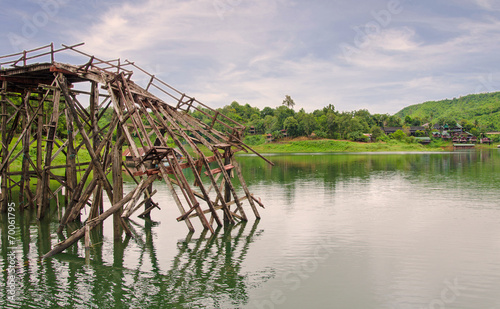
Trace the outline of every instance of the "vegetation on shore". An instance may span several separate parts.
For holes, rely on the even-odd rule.
[[[401,110],[395,115],[402,119],[409,117],[417,122],[425,123],[427,121],[431,121],[435,123],[450,123],[457,122],[468,131],[473,127],[478,127],[490,131],[500,131],[500,92],[493,92],[491,93],[473,94],[457,98],[436,101],[432,101],[411,105]]]
[[[417,136],[432,137],[433,124],[460,124],[465,131],[477,136],[485,135],[489,131],[500,130],[500,92],[465,96],[457,99],[428,102],[409,106],[394,115],[384,114],[370,114],[366,109],[348,112],[338,112],[332,104],[308,114],[303,108],[297,112],[294,110],[295,102],[288,94],[277,108],[266,107],[261,110],[248,104],[242,105],[235,101],[217,111],[244,125],[246,129],[244,141],[258,152],[267,153],[302,152],[306,153],[321,152],[363,152],[386,151],[439,151],[452,149],[452,143],[432,138],[431,144],[424,146],[419,144],[415,138],[409,134],[409,127],[427,124],[426,129],[417,132]],[[56,135],[63,140],[67,137],[65,117],[63,113],[59,120]],[[113,114],[112,108],[101,112],[100,127],[110,122]],[[213,120],[198,110],[189,113],[209,126]],[[78,151],[77,162],[82,163],[91,161],[87,150],[83,148]],[[65,154],[61,152],[55,158],[51,165],[65,165]],[[21,170],[23,154],[10,165],[10,170]],[[401,127],[402,129],[386,136],[380,127]],[[491,135],[491,140],[495,144],[500,142],[500,135]],[[33,146],[30,150],[30,156],[34,159],[37,151]],[[220,131],[227,129],[216,122],[214,128]],[[64,173],[64,169],[54,170],[56,174]],[[267,143],[267,136],[271,136],[274,142]],[[15,133],[17,136],[22,128],[18,127]],[[19,101],[20,97],[14,97],[11,101]],[[19,143],[15,153],[22,149]],[[13,144],[18,140],[15,136],[11,143]],[[45,114],[51,114],[48,109]],[[285,130],[288,137],[284,137]]]

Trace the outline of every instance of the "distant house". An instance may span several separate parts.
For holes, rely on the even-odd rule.
[[[431,138],[429,137],[415,137],[416,141],[421,144],[424,145],[426,145],[430,143],[431,142]]]
[[[123,150],[122,156],[125,156],[125,164],[130,167],[131,167],[135,166],[136,162],[131,152],[130,148],[127,148],[124,152]],[[139,147],[138,150],[139,156],[143,157],[145,155],[146,151],[141,147]]]
[[[273,141],[273,137],[271,133],[268,133],[266,137],[267,142],[272,142]]]
[[[394,133],[398,130],[400,130],[404,131],[403,128],[404,127],[381,127],[381,128],[387,136],[388,135]],[[417,131],[424,131],[427,129],[423,126],[411,126],[413,127],[409,127],[410,133],[411,136],[415,136]]]

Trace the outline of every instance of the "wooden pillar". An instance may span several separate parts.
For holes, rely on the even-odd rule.
[[[144,194],[145,201],[144,205],[145,209],[144,217],[150,218],[150,211],[146,211],[152,206],[151,194],[152,195],[153,190],[153,186],[152,184],[148,186]],[[161,162],[158,164],[162,164]]]
[[[91,82],[90,107],[90,122],[92,126],[93,138],[92,142],[94,151],[97,151],[100,142],[98,133],[99,129],[98,124],[99,102],[99,84],[96,82]],[[94,192],[93,201],[100,213],[104,212],[103,211],[103,188],[102,184],[98,186],[98,190]]]
[[[66,174],[66,205],[69,205],[69,201],[73,199],[74,191],[77,186],[76,156],[77,155],[76,151],[74,147],[74,140],[73,135],[74,131],[73,116],[67,107],[65,113],[66,117],[68,140],[66,159],[66,163],[67,167],[65,172]],[[68,102],[65,103],[68,104]]]
[[[22,166],[22,174],[21,178],[19,200],[20,198],[20,208],[23,209],[26,207],[24,201],[28,200],[30,204],[32,204],[30,198],[31,194],[30,189],[30,179],[29,170],[30,166],[29,162],[30,158],[29,147],[30,149],[31,132],[31,128],[28,128],[28,130],[24,136],[22,142],[23,153]],[[30,104],[29,104],[31,93],[29,90],[24,97],[23,101],[25,112],[23,118],[23,128],[28,127],[29,117],[29,110]],[[25,196],[29,198],[25,200]]]
[[[231,190],[230,185],[231,184],[226,181],[224,187],[224,198],[225,202],[230,202],[231,200]],[[231,163],[231,148],[230,146],[224,148],[224,165],[232,164]],[[230,218],[227,217],[226,213],[224,213],[224,224],[227,225],[230,223]],[[230,207],[229,205],[228,208]]]
[[[113,205],[121,201],[123,197],[123,188],[122,165],[122,138],[122,130],[119,124],[116,129],[117,131],[116,142],[113,148],[112,161],[113,194]],[[121,216],[123,209],[123,204],[119,210],[113,214],[113,231],[114,239],[117,240],[121,239],[122,229]]]
[[[43,166],[42,165],[43,156],[42,145],[43,138],[42,138],[44,122],[43,119],[44,108],[43,107],[44,104],[43,95],[41,95],[38,104],[42,106],[42,107],[38,109],[37,122],[36,144],[37,152],[36,164],[38,173],[37,181],[36,202],[38,208],[41,203],[42,197],[42,176],[41,178]]]
[[[1,99],[1,120],[2,118],[1,126],[2,146],[1,148],[2,162],[7,160],[8,149],[7,140],[7,105],[6,101],[7,81],[3,81]],[[4,164],[4,168],[1,172],[1,205],[0,209],[2,213],[7,212],[8,206],[8,197],[7,187],[8,189],[7,180],[8,182],[7,175],[8,166]]]
[[[53,107],[50,124],[49,122],[47,137],[45,149],[45,162],[42,174],[42,186],[41,195],[42,199],[38,209],[37,218],[39,220],[43,218],[50,204],[49,196],[50,184],[50,175],[47,168],[50,168],[52,154],[59,116],[60,90],[58,89],[54,89],[53,94]]]

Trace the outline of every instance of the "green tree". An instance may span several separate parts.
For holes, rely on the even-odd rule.
[[[391,134],[390,137],[397,140],[401,141],[406,140],[404,139],[408,136],[401,130],[397,130],[397,131]]]
[[[377,126],[373,126],[370,132],[373,140],[380,140],[381,137],[385,135],[385,134],[381,128]]]
[[[295,137],[298,135],[298,122],[294,117],[290,116],[291,117],[286,118],[284,122],[284,127],[287,131],[288,136]]]
[[[260,115],[261,113],[261,118],[265,118],[267,115],[274,116],[274,109],[273,109],[270,107],[263,107],[265,108],[261,111]]]
[[[299,123],[299,132],[306,135],[306,136],[310,136],[315,129],[317,128],[317,124],[313,115],[309,114],[307,114],[303,117],[302,117]]]
[[[291,109],[293,109],[295,105],[295,103],[292,98],[288,95],[285,95],[285,99],[283,100],[282,105],[283,105]]]

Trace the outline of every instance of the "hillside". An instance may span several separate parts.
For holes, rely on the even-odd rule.
[[[461,122],[465,120],[470,123],[476,123],[481,127],[489,131],[500,131],[500,92],[487,93],[468,95],[463,97],[438,101],[431,101],[419,104],[408,106],[395,114],[403,119],[407,116],[414,118],[418,117],[434,123],[451,123],[452,121]]]

